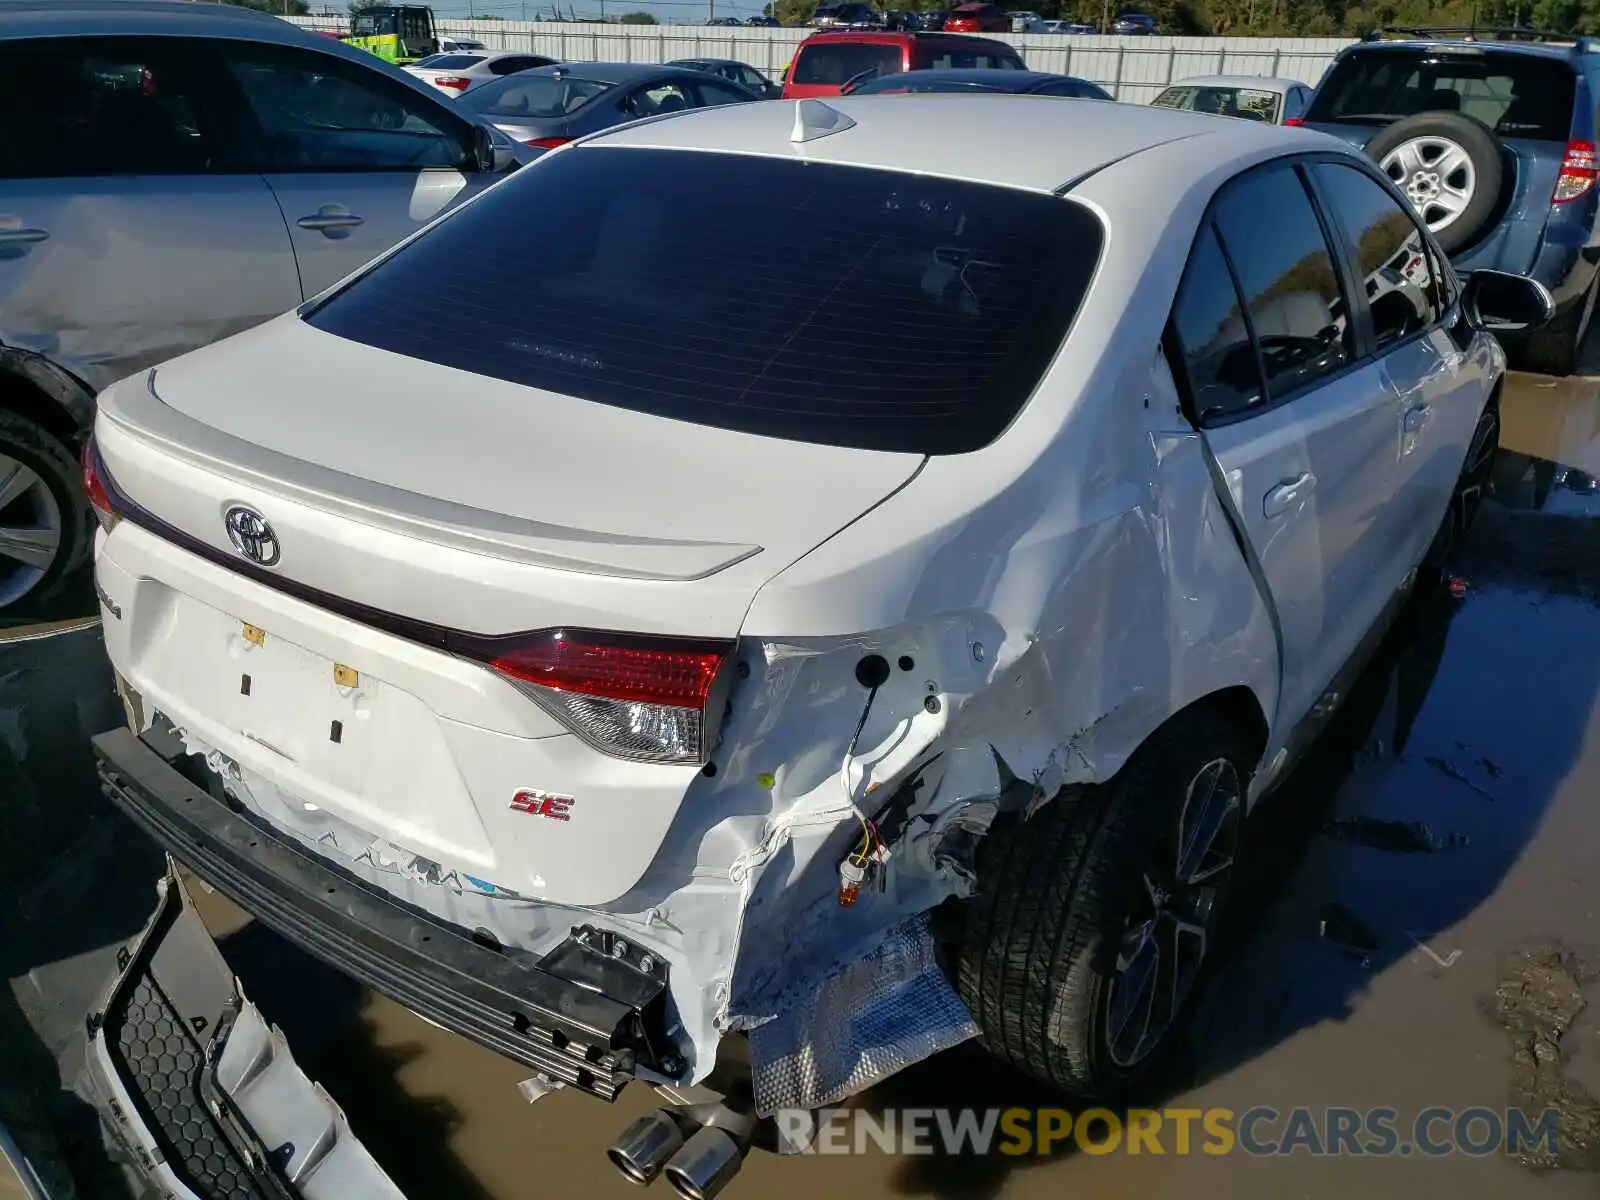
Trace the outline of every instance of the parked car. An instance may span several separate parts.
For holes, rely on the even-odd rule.
[[[965,70],[964,69],[914,71],[870,78],[846,89],[846,94],[854,96],[867,95],[925,93],[969,93],[978,92],[1060,96],[1080,99],[1113,100],[1107,91],[1090,81],[1073,76],[1029,71],[994,69]]]
[[[1475,512],[1496,442],[1504,357],[1490,330],[1538,323],[1551,301],[1536,281],[1487,271],[1459,281],[1398,191],[1359,150],[1307,132],[1118,104],[948,96],[722,108],[622,126],[544,157],[301,310],[109,389],[84,463],[96,506],[104,639],[130,725],[93,739],[109,796],[195,873],[300,944],[418,1012],[576,1090],[609,1099],[633,1079],[704,1086],[728,1030],[748,1030],[749,1079],[763,1111],[833,1105],[912,1061],[970,1037],[1050,1086],[1093,1099],[1138,1092],[1176,1048],[1250,843],[1242,826],[1284,779],[1420,573],[1436,571]],[[642,1117],[609,1150],[634,1183],[666,1175],[681,1196],[715,1196],[752,1144],[754,1119],[697,1091],[705,1106]],[[1415,248],[1426,275],[1410,313],[1368,309],[1366,275]]]
[[[465,53],[484,52],[488,49],[480,40],[439,35],[437,39],[440,53]]]
[[[366,53],[245,7],[134,0],[116,4],[62,0],[49,6],[0,6],[0,105],[19,115],[0,144],[0,608],[49,594],[89,553],[89,525],[74,458],[100,390],[113,380],[293,308],[530,156],[414,78]]]
[[[1532,369],[1564,376],[1575,370],[1600,290],[1600,272],[1591,248],[1600,240],[1596,178],[1596,109],[1600,102],[1600,42],[1518,32],[1502,41],[1490,30],[1466,40],[1455,31],[1400,30],[1393,41],[1383,30],[1343,50],[1329,67],[1303,116],[1305,124],[1365,149],[1408,196],[1459,270],[1492,267],[1529,275],[1547,286],[1556,299],[1557,317],[1541,330],[1506,338],[1513,360]]]
[[[695,108],[760,100],[764,97],[734,81],[675,66],[641,63],[583,63],[544,67],[502,79],[468,93],[460,103],[523,145],[547,151],[611,126]]]
[[[949,15],[947,11],[941,10],[931,10],[917,14],[918,19],[916,29],[922,32],[943,32]]]
[[[1293,123],[1303,115],[1314,89],[1301,81],[1268,77],[1219,75],[1189,78],[1167,87],[1150,102],[1156,106],[1250,119],[1272,124]]]
[[[1112,32],[1120,36],[1140,36],[1153,35],[1158,32],[1158,24],[1153,16],[1141,13],[1123,13],[1118,15],[1114,22]]]
[[[815,28],[876,28],[884,23],[882,13],[871,5],[863,3],[824,4],[815,10],[809,24]]]
[[[746,19],[746,26],[776,28],[781,26],[781,22],[776,17],[766,16],[752,16]]]
[[[812,98],[838,95],[847,83],[858,83],[876,76],[915,70],[961,68],[1024,70],[1025,65],[1020,55],[1009,44],[996,40],[966,36],[878,31],[817,32],[802,42],[784,75],[783,94],[784,99]]]
[[[944,27],[945,32],[978,33],[987,33],[991,32],[1012,33],[1012,23],[1010,17],[994,3],[968,3],[954,6],[945,20]]]
[[[1071,35],[1093,35],[1099,32],[1093,24],[1058,20],[1045,21],[1045,28],[1044,32],[1056,34]]]
[[[1046,32],[1046,22],[1038,13],[1029,11],[1011,11],[1006,14],[1010,22],[1010,32],[1024,34]]]
[[[497,53],[453,53],[431,56],[403,69],[429,85],[452,96],[458,96],[499,78],[538,67],[556,64],[558,60],[549,57],[519,52]]]
[[[736,83],[765,99],[775,99],[782,96],[782,87],[748,64],[734,60],[694,58],[669,61],[666,65],[715,75]]]
[[[746,23],[738,17],[722,17],[708,20],[707,24],[711,26],[724,27],[743,27]]]

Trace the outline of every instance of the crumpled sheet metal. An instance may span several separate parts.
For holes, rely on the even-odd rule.
[[[920,916],[893,929],[873,953],[833,973],[807,994],[791,997],[779,1016],[750,1032],[750,1045],[755,1099],[759,1115],[768,1116],[783,1108],[812,1109],[840,1102],[904,1068],[977,1035],[976,1025],[938,964],[928,918]]]

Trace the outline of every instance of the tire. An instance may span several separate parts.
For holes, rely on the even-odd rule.
[[[1527,370],[1554,376],[1569,376],[1578,369],[1584,343],[1590,328],[1597,298],[1600,294],[1600,271],[1580,302],[1544,327],[1528,335],[1516,356]]]
[[[1214,944],[1227,896],[1253,756],[1247,740],[1231,722],[1204,710],[1181,718],[1151,737],[1110,784],[1065,790],[1027,821],[1016,818],[996,828],[980,843],[976,892],[968,899],[956,959],[957,986],[989,1052],[1030,1076],[1081,1099],[1114,1101],[1151,1075],[1176,1045]],[[1162,928],[1162,919],[1147,920],[1159,908],[1148,879],[1176,864],[1178,836],[1188,794],[1204,767],[1237,792],[1237,803],[1226,819],[1231,868],[1209,879],[1201,956],[1162,1036],[1136,1053],[1116,1036],[1120,1005],[1136,994],[1134,977],[1144,931]],[[1177,912],[1179,889],[1172,890],[1171,911]],[[1195,949],[1193,936],[1178,940]]]
[[[90,513],[81,485],[78,466],[68,449],[32,421],[0,409],[0,497],[7,501],[0,509],[0,614],[24,599],[35,601],[48,597],[68,575],[86,560],[92,545]],[[35,532],[53,527],[57,535],[47,562],[24,561],[7,553],[6,530]]]
[[[1424,557],[1419,574],[1425,581],[1436,581],[1442,577],[1474,524],[1482,500],[1496,491],[1496,481],[1500,474],[1500,415],[1498,398],[1493,398],[1478,420],[1446,512]]]
[[[1459,113],[1442,111],[1414,114],[1378,132],[1365,149],[1408,198],[1447,255],[1466,245],[1481,233],[1498,206],[1504,175],[1502,148],[1492,131],[1479,120]],[[1447,155],[1453,160],[1443,171],[1438,169]]]

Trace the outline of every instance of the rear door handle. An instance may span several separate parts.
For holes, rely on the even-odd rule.
[[[17,246],[35,244],[47,240],[50,236],[47,230],[25,227],[20,228],[0,229],[0,246],[9,245]]]
[[[1316,479],[1310,472],[1303,472],[1293,479],[1283,481],[1268,491],[1263,500],[1263,515],[1269,519],[1283,515],[1314,490]]]
[[[340,205],[322,205],[317,213],[299,218],[296,223],[302,229],[321,232],[327,237],[336,238],[347,236],[349,230],[364,224],[364,217],[350,212]]]
[[[1403,431],[1408,434],[1415,434],[1420,432],[1429,420],[1431,411],[1429,405],[1422,403],[1414,406],[1406,411],[1403,417]]]

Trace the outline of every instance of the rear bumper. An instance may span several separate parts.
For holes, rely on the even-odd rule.
[[[610,1101],[641,1068],[655,1078],[677,1079],[685,1069],[664,1035],[667,983],[665,966],[653,961],[647,974],[633,957],[615,957],[608,933],[583,928],[535,963],[476,943],[459,931],[404,906],[230,808],[179,771],[183,748],[155,730],[141,738],[123,728],[92,739],[106,795],[172,855],[268,926],[312,954],[427,1018],[555,1080]]]
[[[357,1139],[334,1102],[298,1068],[282,1038],[244,997],[174,873],[161,882],[161,901],[141,936],[118,956],[118,971],[99,1011],[89,1017],[80,1092],[98,1109],[130,1173],[152,1193],[181,1200],[404,1200],[403,1195]]]

